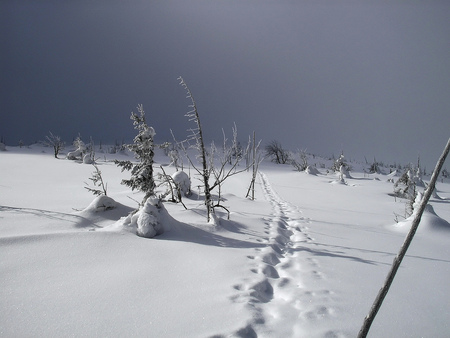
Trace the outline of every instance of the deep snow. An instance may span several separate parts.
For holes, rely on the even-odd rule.
[[[353,171],[343,181],[335,173],[327,173],[330,163],[318,157],[308,159],[320,170],[314,175],[293,171],[293,167],[265,162],[261,163],[256,186],[256,201],[244,199],[250,180],[248,172],[231,177],[223,186],[224,205],[231,210],[230,221],[219,208],[220,226],[207,225],[203,201],[198,196],[198,178],[192,177],[192,196],[183,198],[187,211],[180,204],[164,203],[168,213],[164,227],[170,230],[151,240],[137,236],[135,227],[123,221],[143,197],[120,184],[121,178],[128,178],[110,160],[118,157],[132,159],[130,154],[104,154],[97,150],[98,164],[116,208],[101,208],[102,204],[83,188],[94,168],[90,165],[53,157],[52,149],[35,145],[28,148],[7,147],[7,151],[0,152],[0,335],[21,337],[72,336],[232,337],[351,337],[356,335],[408,231],[408,220],[395,224],[395,214],[404,214],[405,201],[391,196],[393,185],[388,175],[362,173],[362,164],[352,163]],[[449,253],[450,183],[438,181],[438,197],[434,197],[387,297],[371,329],[370,337],[446,337],[450,331]],[[158,153],[156,169],[163,164],[168,175],[175,173],[168,157]]]

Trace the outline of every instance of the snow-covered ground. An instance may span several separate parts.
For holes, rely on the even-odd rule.
[[[262,162],[257,180],[255,201],[245,199],[250,180],[250,173],[245,172],[228,179],[223,187],[223,205],[231,210],[230,221],[224,210],[218,209],[221,225],[215,226],[206,223],[204,203],[198,196],[198,180],[193,178],[193,197],[183,199],[188,211],[179,204],[165,203],[168,214],[165,226],[171,230],[153,239],[139,237],[120,220],[136,207],[143,196],[120,184],[121,179],[130,177],[128,172],[122,173],[111,160],[118,157],[132,159],[131,155],[104,154],[97,151],[99,169],[108,185],[108,195],[118,203],[116,208],[104,211],[95,209],[94,198],[84,187],[95,168],[90,165],[53,157],[52,149],[34,145],[30,147],[8,147],[0,155],[0,337],[122,336],[175,337],[355,337],[408,231],[408,222],[396,223],[394,214],[404,214],[406,201],[392,197],[393,184],[385,174],[363,174],[361,165],[353,163],[352,177],[342,184],[334,173],[326,173],[330,163],[315,157],[320,172],[317,176],[294,171],[291,166]],[[448,337],[450,333],[450,294],[448,283],[450,276],[450,183],[439,180],[437,187],[440,198],[433,198],[431,202],[434,212],[428,210],[370,332],[369,337]],[[156,168],[163,164],[167,174],[175,171],[164,154],[158,154]]]

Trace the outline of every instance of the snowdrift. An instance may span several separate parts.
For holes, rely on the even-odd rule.
[[[422,215],[417,232],[442,231],[446,233],[446,235],[450,235],[450,223],[436,214],[432,205],[428,204],[425,208],[424,212]],[[411,227],[415,214],[413,214],[405,220],[398,223],[394,225],[394,228],[401,230],[407,233]]]

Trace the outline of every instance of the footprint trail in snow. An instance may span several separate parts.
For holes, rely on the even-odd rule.
[[[334,292],[323,287],[321,281],[327,278],[320,269],[320,264],[308,248],[315,241],[307,233],[309,220],[304,218],[298,208],[280,198],[272,188],[266,175],[260,172],[259,177],[264,194],[272,207],[271,213],[265,220],[265,247],[254,249],[254,254],[248,256],[250,269],[254,274],[254,278],[233,286],[237,293],[232,299],[237,302],[246,303],[252,313],[252,317],[248,322],[246,327],[242,328],[231,335],[233,337],[337,337],[344,336],[335,331],[322,331],[321,327],[325,327],[323,321],[332,319],[335,315],[336,309],[330,306],[333,302]]]

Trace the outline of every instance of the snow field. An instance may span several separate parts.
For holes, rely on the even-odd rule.
[[[403,214],[405,202],[388,195],[393,189],[385,174],[367,175],[355,170],[344,184],[330,184],[338,177],[321,169],[318,175],[294,172],[291,167],[263,162],[257,179],[255,201],[244,199],[250,180],[250,173],[242,173],[227,180],[222,190],[223,204],[231,210],[230,221],[219,208],[220,225],[216,227],[207,224],[203,200],[197,196],[198,178],[191,176],[193,196],[183,199],[189,210],[178,204],[165,203],[170,230],[153,239],[137,237],[133,227],[123,225],[123,220],[142,198],[140,193],[132,192],[120,184],[120,179],[129,177],[109,161],[114,157],[127,158],[127,154],[100,154],[98,165],[108,186],[108,194],[117,204],[116,209],[101,211],[91,195],[83,188],[93,170],[93,166],[71,161],[54,159],[49,148],[34,146],[30,148],[9,148],[0,154],[0,335],[25,337],[68,336],[241,337],[355,337],[405,236],[409,223],[394,224],[394,213]],[[449,252],[450,187],[448,183],[438,183],[438,193],[441,199],[432,198],[433,213],[426,214],[382,308],[373,324],[370,337],[447,336],[449,331],[450,295],[446,286],[450,277]],[[162,154],[158,154],[156,168],[169,162]],[[166,173],[173,174],[175,169],[166,165]]]

